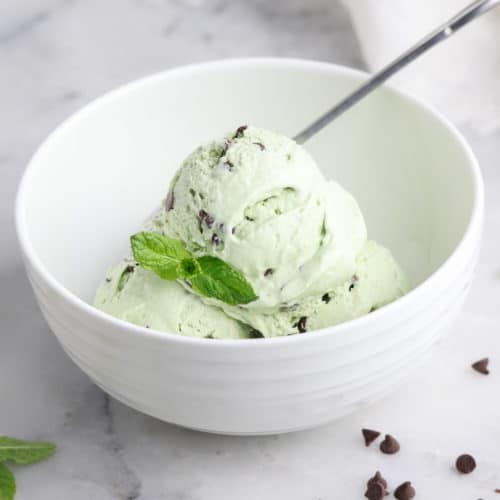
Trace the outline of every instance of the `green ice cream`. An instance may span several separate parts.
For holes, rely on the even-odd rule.
[[[106,279],[97,292],[95,299],[95,306],[107,313],[131,323],[161,331],[178,333],[189,336],[212,338],[247,338],[250,334],[250,328],[227,316],[219,308],[207,306],[200,301],[198,297],[188,292],[184,288],[174,281],[166,281],[151,272],[134,265],[133,261],[125,260],[108,272]]]
[[[152,272],[126,262],[114,268],[96,294],[95,305],[108,313],[134,323],[160,330],[201,337],[242,338],[261,335],[269,337],[308,331],[333,325],[363,315],[396,299],[408,291],[409,287],[405,276],[388,250],[367,239],[364,219],[354,198],[334,181],[326,181],[314,161],[304,149],[288,138],[263,129],[241,127],[236,133],[198,148],[183,163],[172,181],[163,207],[147,224],[145,229],[158,232],[181,241],[195,257],[211,255],[219,258],[244,273],[259,299],[244,305],[230,306],[218,300],[197,296],[186,284],[163,280]]]

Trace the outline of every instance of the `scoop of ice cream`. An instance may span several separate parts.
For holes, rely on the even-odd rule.
[[[190,336],[210,338],[247,338],[251,333],[251,329],[226,315],[220,309],[203,304],[198,297],[186,291],[177,282],[163,280],[153,273],[135,265],[129,261],[124,261],[110,270],[106,279],[97,291],[94,304],[98,308],[120,319],[142,326],[152,328],[156,330]]]
[[[326,182],[318,167],[306,150],[288,138],[270,131],[251,127],[241,127],[236,133],[198,148],[185,160],[171,184],[164,212],[156,222],[165,233],[184,242],[187,248],[196,255],[214,255],[239,269],[250,282],[259,298],[244,308],[255,310],[283,307],[342,284],[354,273],[356,256],[366,239],[366,231],[362,215],[354,198],[335,182]]]
[[[335,325],[361,316],[371,312],[397,299],[409,291],[409,284],[405,274],[387,249],[373,241],[367,241],[356,259],[355,272],[342,284],[330,289],[325,289],[325,293],[307,298],[303,301],[292,306],[273,313],[256,312],[247,309],[225,306],[224,310],[230,316],[250,325],[267,337],[286,335],[293,333],[302,333]]]

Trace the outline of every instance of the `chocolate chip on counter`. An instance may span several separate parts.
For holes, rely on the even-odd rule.
[[[400,446],[397,440],[392,436],[388,434],[387,434],[384,439],[381,443],[380,445],[380,449],[383,453],[388,454],[393,454],[397,453],[400,449]]]
[[[325,293],[321,298],[321,300],[327,304],[330,302],[331,298],[329,294],[327,293]]]
[[[219,237],[216,233],[213,233],[211,240],[212,244],[213,245],[217,246],[221,243],[221,239]]]
[[[363,435],[365,443],[367,447],[380,436],[381,433],[377,431],[370,429],[362,429],[361,431]]]
[[[234,138],[238,138],[243,137],[245,131],[248,127],[245,125],[238,127],[234,136]]]
[[[174,195],[173,191],[170,191],[167,195],[165,203],[166,210],[169,211],[173,209],[174,207]]]
[[[376,482],[374,482],[367,486],[367,489],[364,496],[370,500],[381,500],[385,497],[386,491],[382,483]]]
[[[475,362],[471,365],[474,370],[484,375],[488,375],[489,373],[488,366],[489,362],[489,358],[484,358]]]
[[[208,214],[205,210],[201,209],[199,212],[199,217],[202,222],[209,228],[211,228],[213,226],[214,222],[214,218]]]
[[[299,333],[303,333],[307,332],[307,317],[304,316],[299,319],[299,321],[293,326],[298,328]]]
[[[269,268],[265,270],[264,275],[266,277],[270,276],[274,273],[274,269],[270,268]]]
[[[266,149],[264,145],[265,144],[263,144],[259,142],[255,142],[252,144],[258,145],[262,152],[263,151]]]
[[[394,492],[394,496],[399,500],[409,500],[413,499],[416,495],[416,491],[415,489],[412,485],[410,481],[407,481],[398,486]]]
[[[476,468],[476,464],[475,460],[471,455],[467,454],[463,454],[458,457],[455,464],[458,471],[464,474],[468,474],[472,472]]]
[[[387,481],[384,479],[379,471],[377,471],[373,477],[369,479],[367,483],[367,487],[374,483],[379,483],[383,485],[384,489],[388,488],[387,487]]]

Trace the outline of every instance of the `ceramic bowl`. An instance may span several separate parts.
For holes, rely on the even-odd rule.
[[[410,277],[414,289],[399,300],[369,315],[331,328],[283,338],[240,340],[197,339],[145,329],[116,319],[92,307],[93,295],[107,268],[128,252],[128,239],[165,195],[170,179],[183,158],[197,145],[246,123],[268,128],[292,136],[368,76],[364,73],[326,63],[280,59],[241,59],[189,66],[150,76],[105,94],[68,119],[49,136],[31,160],[20,186],[17,202],[17,231],[27,272],[44,316],[66,352],[92,380],[119,401],[168,422],[209,432],[236,434],[265,434],[291,431],[320,425],[372,403],[403,383],[449,326],[466,297],[477,258],[483,215],[483,187],[477,161],[463,138],[447,120],[423,102],[388,87],[379,90],[305,144],[328,177],[334,178],[354,194],[364,212],[370,237],[389,247]]]

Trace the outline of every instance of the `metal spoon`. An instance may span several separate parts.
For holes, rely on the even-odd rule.
[[[461,28],[496,6],[500,5],[500,0],[477,0],[454,16],[454,17],[431,33],[401,55],[387,66],[375,74],[366,82],[294,137],[297,143],[302,144],[339,116],[349,109],[397,72],[431,48],[452,35]]]

